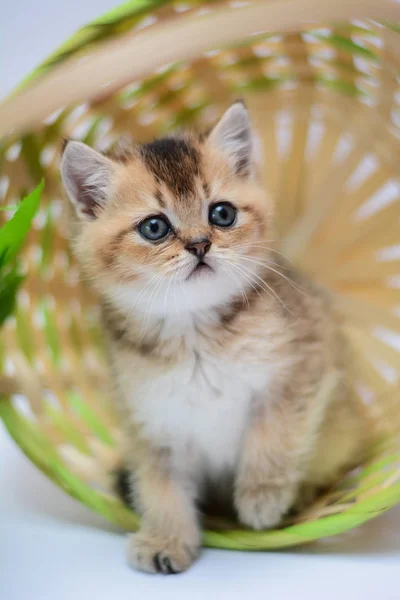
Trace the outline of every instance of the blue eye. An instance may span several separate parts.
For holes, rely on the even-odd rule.
[[[151,217],[144,220],[138,227],[139,232],[146,240],[151,241],[158,241],[164,238],[168,235],[171,230],[169,223],[165,219],[161,217]]]
[[[233,225],[236,219],[237,210],[229,203],[225,202],[221,202],[210,207],[209,216],[209,221],[210,223],[219,227],[229,227]]]

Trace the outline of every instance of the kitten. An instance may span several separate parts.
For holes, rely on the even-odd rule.
[[[175,574],[188,568],[198,555],[202,537],[197,506],[210,500],[211,490],[248,528],[261,529],[278,526],[290,509],[312,499],[319,488],[328,486],[362,459],[365,432],[356,404],[348,392],[346,350],[328,296],[287,264],[267,243],[273,231],[273,206],[257,179],[253,138],[248,112],[242,103],[234,103],[209,134],[182,133],[106,157],[79,142],[68,142],[61,160],[62,179],[80,223],[72,238],[73,251],[101,298],[111,368],[117,391],[115,398],[128,439],[132,505],[142,515],[140,531],[129,536],[129,561],[140,570]]]

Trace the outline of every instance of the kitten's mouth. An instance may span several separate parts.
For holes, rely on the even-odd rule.
[[[206,263],[204,262],[199,262],[191,272],[187,278],[187,280],[191,279],[198,276],[203,273],[208,271],[210,272],[214,270]]]

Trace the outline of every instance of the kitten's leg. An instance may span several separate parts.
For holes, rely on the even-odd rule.
[[[128,543],[128,557],[131,564],[137,569],[149,572],[158,572],[168,574],[178,573],[187,569],[198,555],[201,541],[201,533],[199,528],[193,495],[189,487],[182,481],[174,477],[172,473],[154,462],[146,467],[140,466],[135,472],[134,476],[135,496],[134,501],[141,515],[141,525],[138,532],[129,536]]]
[[[283,517],[296,502],[301,483],[304,481],[307,465],[313,453],[318,430],[328,403],[337,382],[337,376],[333,378],[328,377],[314,394],[296,397],[286,391],[276,402],[262,407],[253,417],[246,434],[235,485],[235,503],[241,523],[256,529],[262,529],[277,526]]]

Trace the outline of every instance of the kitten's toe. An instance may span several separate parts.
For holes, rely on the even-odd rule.
[[[275,486],[266,484],[247,487],[237,492],[236,499],[236,503],[239,519],[243,524],[257,530],[270,528],[278,526],[294,501],[295,493],[293,486]]]
[[[129,535],[128,548],[128,560],[133,567],[139,570],[151,573],[176,574],[183,572],[189,568],[196,558],[199,552],[199,547],[188,544],[177,538],[167,538],[164,540],[156,535],[138,533]]]

